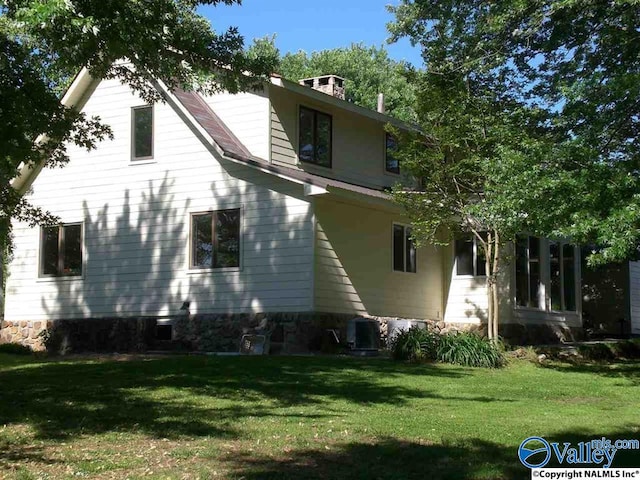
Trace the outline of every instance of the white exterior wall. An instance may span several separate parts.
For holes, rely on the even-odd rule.
[[[208,104],[220,118],[253,155],[265,159],[269,159],[269,123],[270,107],[268,95],[262,89],[257,91],[234,94],[223,92],[211,96],[203,97]]]
[[[6,321],[113,316],[176,314],[185,300],[190,302],[191,313],[294,311],[309,311],[313,304],[313,226],[311,209],[301,186],[224,160],[218,161],[167,104],[154,105],[154,161],[131,162],[131,107],[144,104],[118,81],[103,81],[83,108],[88,115],[98,115],[113,129],[115,140],[102,142],[96,150],[88,153],[73,146],[69,148],[71,162],[64,168],[43,171],[35,181],[30,200],[59,216],[63,223],[83,222],[83,278],[39,278],[40,229],[21,224],[15,225],[15,251],[7,284]],[[200,271],[188,269],[190,213],[241,207],[242,248],[240,269]],[[266,137],[269,123],[265,121],[263,128]]]
[[[317,311],[440,320],[442,311],[441,250],[435,247],[425,247],[417,250],[416,255],[417,268],[415,273],[398,272],[393,270],[393,224],[408,224],[407,219],[397,212],[386,211],[379,208],[334,199],[330,196],[320,196],[315,199],[316,230],[315,298]]]
[[[629,261],[629,287],[630,309],[631,329],[631,333],[635,335],[640,335],[640,262],[636,261]]]
[[[540,272],[541,283],[539,294],[543,300],[546,309],[539,309],[515,306],[515,263],[511,262],[504,266],[503,275],[499,282],[500,314],[500,323],[539,324],[553,324],[564,325],[568,327],[578,327],[582,326],[581,313],[581,273],[580,250],[577,246],[574,250],[574,266],[576,278],[576,312],[556,312],[550,310],[549,289],[549,240],[541,239]],[[453,323],[467,323],[476,324],[486,322],[488,305],[486,278],[478,276],[457,276],[454,249],[452,244],[448,250],[444,266],[445,290],[445,321]],[[507,259],[514,255],[512,246],[507,249],[503,258]]]

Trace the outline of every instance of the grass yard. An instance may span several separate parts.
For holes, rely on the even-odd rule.
[[[0,478],[17,479],[113,478],[238,479],[377,479],[430,478],[510,479],[531,478],[517,458],[517,447],[523,439],[534,434],[553,441],[572,442],[594,438],[626,439],[640,437],[640,364],[574,366],[558,364],[542,367],[520,360],[499,371],[436,365],[404,365],[381,359],[308,357],[178,357],[129,360],[44,360],[0,354]],[[613,466],[640,466],[640,452],[619,452]]]

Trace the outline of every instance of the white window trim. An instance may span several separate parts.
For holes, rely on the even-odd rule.
[[[313,168],[318,168],[326,171],[330,171],[334,170],[335,163],[334,150],[334,115],[327,110],[306,104],[297,103],[296,116],[295,143],[296,141],[295,151],[296,165],[302,168],[303,166]],[[302,108],[318,112],[326,115],[331,118],[331,143],[330,166],[321,165],[313,162],[302,161],[299,154],[300,152],[300,111]]]
[[[156,120],[155,118],[156,112],[153,104],[145,104],[131,107],[130,120],[131,124],[130,133],[130,165],[138,165],[143,164],[156,163],[155,154],[155,128]],[[151,156],[137,157],[135,155],[135,123],[134,119],[135,115],[135,111],[144,108],[151,108]]]
[[[416,272],[407,271],[406,268],[407,263],[406,254],[406,247],[405,249],[404,244],[406,241],[406,228],[414,228],[409,224],[407,224],[393,221],[391,228],[391,271],[397,274],[412,275],[416,275],[418,272],[418,255],[417,248],[414,247],[416,251]],[[403,269],[402,271],[399,270],[395,270],[394,265],[394,226],[399,226],[403,227]]]
[[[578,313],[578,305],[577,292],[574,291],[575,310],[567,310],[566,308],[565,292],[564,283],[565,279],[564,264],[564,246],[568,245],[573,248],[574,290],[577,288],[576,261],[577,256],[576,247],[568,242],[549,240],[547,243],[548,269],[549,294],[546,299],[546,309],[551,313],[569,314],[570,313]],[[555,310],[552,308],[551,287],[551,243],[553,242],[557,243],[559,247],[559,256],[560,282],[560,287],[561,305],[563,308],[559,310]]]
[[[193,211],[188,213],[188,226],[186,252],[186,273],[190,275],[205,274],[222,274],[232,272],[239,272],[243,270],[244,266],[244,242],[245,236],[244,213],[244,205],[239,206],[226,207],[217,207],[204,210]],[[213,213],[225,210],[239,210],[240,214],[240,218],[239,233],[240,237],[239,242],[239,265],[236,267],[222,267],[218,268],[212,267],[202,267],[200,268],[192,266],[193,218],[195,216]]]
[[[64,222],[58,225],[58,228],[67,226],[80,225],[81,229],[81,242],[82,260],[81,275],[43,275],[43,230],[44,227],[38,227],[38,237],[39,235],[38,246],[37,282],[67,282],[80,281],[84,280],[86,268],[86,254],[85,231],[85,226],[83,221],[77,221],[73,222]]]
[[[471,238],[473,246],[472,249],[473,265],[473,269],[474,273],[471,275],[465,274],[460,276],[457,272],[457,265],[458,261],[456,253],[455,244],[458,239],[454,240],[453,251],[454,258],[453,273],[454,278],[463,279],[473,279],[477,278],[482,279],[486,279],[487,274],[481,275],[477,274],[477,258],[478,248],[479,248],[477,244],[478,240],[474,233]]]

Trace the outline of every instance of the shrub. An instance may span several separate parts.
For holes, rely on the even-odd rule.
[[[450,333],[441,335],[428,330],[415,326],[407,330],[400,331],[393,341],[391,349],[393,358],[397,360],[413,362],[432,360],[444,363],[449,363],[473,367],[497,368],[503,366],[505,361],[501,346],[473,333]]]
[[[585,360],[600,361],[611,361],[615,359],[615,355],[609,345],[604,343],[597,343],[595,344],[586,344],[578,346],[578,352]]]
[[[610,348],[617,358],[622,358],[630,360],[633,359],[640,359],[640,343],[636,340],[626,340],[611,344]]]
[[[441,334],[437,352],[437,360],[441,362],[473,367],[497,368],[503,366],[505,362],[504,356],[502,352],[502,347],[498,344],[481,337],[474,333],[464,332]]]
[[[29,355],[33,353],[32,349],[29,347],[21,344],[15,343],[9,343],[5,344],[0,344],[0,353],[19,355]]]
[[[392,357],[397,360],[415,362],[427,360],[434,360],[436,357],[437,346],[439,341],[437,334],[426,329],[414,325],[407,330],[401,330],[392,341],[391,347]]]

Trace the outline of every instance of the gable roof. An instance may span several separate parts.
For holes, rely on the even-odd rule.
[[[381,190],[341,181],[306,172],[298,169],[271,164],[268,160],[252,155],[246,147],[235,135],[197,92],[178,89],[171,91],[159,82],[154,82],[155,86],[174,108],[182,107],[184,119],[190,122],[194,127],[207,135],[218,152],[227,159],[294,182],[319,188],[315,193],[326,193],[328,188],[342,190],[382,200],[390,200],[390,196]],[[91,76],[86,68],[80,71],[63,97],[61,103],[66,106],[81,109],[99,82]],[[42,169],[43,165],[23,165],[12,185],[22,194],[28,190]],[[309,94],[315,98],[315,94],[331,97],[308,88],[300,87],[303,94]],[[379,116],[390,118],[376,112],[372,112]],[[369,111],[361,107],[356,108]]]
[[[321,176],[292,168],[274,165],[266,160],[251,154],[247,149],[198,93],[192,91],[174,90],[173,95],[200,126],[220,148],[225,156],[278,176],[299,182],[305,183],[325,189],[331,187],[382,199],[389,199],[389,195],[383,191]]]

